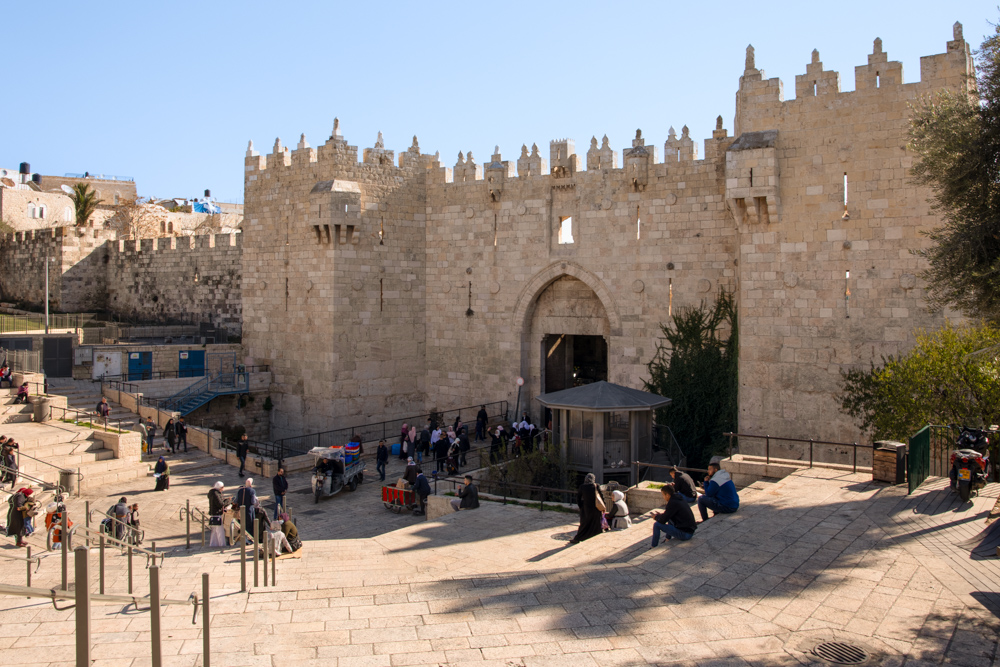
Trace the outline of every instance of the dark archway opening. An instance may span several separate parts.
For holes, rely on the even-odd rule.
[[[607,343],[603,336],[587,335],[547,334],[543,339],[543,393],[549,393],[608,379],[608,352]]]

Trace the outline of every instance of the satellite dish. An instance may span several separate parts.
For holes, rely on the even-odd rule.
[[[64,184],[60,186],[62,191],[66,193],[71,195],[75,193],[74,192],[72,188],[65,184]]]

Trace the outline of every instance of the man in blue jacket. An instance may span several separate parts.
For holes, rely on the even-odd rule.
[[[715,514],[722,513],[735,513],[739,506],[739,499],[736,488],[729,473],[721,469],[718,461],[714,460],[708,466],[708,474],[705,478],[704,494],[699,496],[697,500],[698,508],[703,521],[708,521],[708,510],[711,509]]]

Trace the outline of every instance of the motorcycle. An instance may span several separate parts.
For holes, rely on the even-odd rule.
[[[957,450],[951,453],[950,487],[953,492],[957,492],[963,502],[967,501],[981,489],[986,486],[989,474],[989,440],[987,435],[988,431],[963,426],[957,441]]]

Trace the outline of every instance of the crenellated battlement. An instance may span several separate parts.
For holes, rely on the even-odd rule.
[[[186,253],[205,249],[228,248],[239,249],[242,245],[242,233],[235,233],[231,234],[223,234],[154,238],[154,239],[120,240],[115,241],[115,250],[121,254],[159,253],[180,251]]]
[[[736,134],[764,129],[761,125],[747,122],[764,109],[778,105],[784,105],[785,112],[809,113],[813,110],[809,103],[814,100],[826,105],[842,102],[857,107],[905,99],[911,100],[922,94],[945,88],[956,90],[972,90],[974,70],[971,47],[964,39],[962,25],[956,22],[953,27],[953,39],[947,42],[945,53],[921,57],[920,80],[905,83],[902,62],[890,60],[880,38],[874,38],[872,52],[867,57],[867,64],[855,66],[855,85],[852,91],[841,91],[841,76],[839,72],[823,69],[818,49],[813,51],[805,73],[795,77],[795,99],[785,100],[783,82],[777,78],[768,79],[763,69],[756,68],[755,53],[752,45],[747,47],[745,67],[737,95]]]

